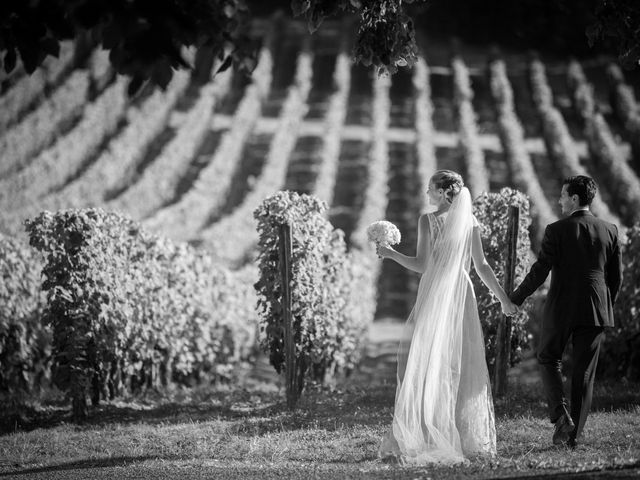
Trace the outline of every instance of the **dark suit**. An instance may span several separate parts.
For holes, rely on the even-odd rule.
[[[580,210],[567,217],[547,226],[538,258],[523,281],[510,297],[518,306],[541,285],[551,271],[551,283],[545,306],[537,355],[540,364],[550,412],[550,418],[553,423],[567,410],[567,402],[563,392],[561,369],[562,354],[571,336],[573,346],[573,367],[571,397],[571,416],[576,426],[573,438],[580,434],[589,412],[600,344],[604,335],[604,327],[614,326],[613,305],[618,293],[622,278],[621,260],[616,226],[595,217],[588,211]]]

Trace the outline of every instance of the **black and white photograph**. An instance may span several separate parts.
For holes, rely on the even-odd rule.
[[[0,480],[200,479],[615,480],[640,478],[640,1],[631,0],[0,0]]]

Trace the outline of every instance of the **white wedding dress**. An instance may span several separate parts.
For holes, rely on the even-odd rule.
[[[477,455],[494,455],[496,451],[496,437],[494,413],[483,338],[474,291],[468,272],[471,264],[471,240],[473,228],[478,223],[472,213],[471,197],[468,189],[464,188],[456,197],[447,213],[441,216],[428,215],[430,231],[428,263],[420,281],[416,302],[406,323],[398,353],[398,379],[393,420],[390,431],[383,439],[379,451],[381,457],[395,456],[403,463],[416,464],[439,463],[458,463]]]

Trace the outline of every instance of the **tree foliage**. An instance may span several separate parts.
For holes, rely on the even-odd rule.
[[[359,25],[354,52],[355,60],[367,66],[375,66],[379,72],[386,72],[395,73],[399,66],[412,66],[417,58],[417,47],[415,39],[415,32],[413,20],[406,12],[403,6],[403,0],[292,0],[292,7],[294,15],[305,15],[311,32],[317,30],[324,18],[343,12],[355,13],[359,18]],[[404,0],[404,4],[419,3],[424,3],[425,0]]]
[[[221,68],[236,67],[249,71],[255,67],[255,49],[248,33],[249,9],[244,0],[3,0],[0,4],[0,55],[5,72],[11,72],[15,67],[19,57],[27,73],[33,72],[48,55],[58,56],[61,42],[88,33],[95,42],[110,51],[110,60],[117,72],[132,77],[130,91],[135,91],[147,80],[164,87],[171,81],[173,70],[191,67],[183,55],[184,47],[202,48],[220,60]],[[409,4],[425,4],[427,0],[290,0],[293,16],[304,16],[312,33],[319,28],[324,19],[344,14],[354,14],[359,20],[354,51],[355,60],[368,66],[373,65],[381,72],[395,72],[399,66],[413,65],[417,55],[414,22],[416,11],[406,12]],[[515,18],[524,26],[537,19],[544,24],[562,18],[590,19],[591,23],[583,24],[590,44],[603,43],[616,44],[622,63],[626,66],[637,65],[640,55],[640,7],[635,0],[592,0],[586,3],[565,0],[550,8],[546,2],[531,0],[525,4],[526,20]],[[504,5],[489,3],[476,4],[450,5],[452,10],[462,9],[461,13],[453,12],[457,17],[468,17],[481,26],[484,17],[495,17],[496,10],[507,12],[499,18],[510,15],[512,1]],[[438,14],[446,2],[432,2],[433,8],[427,9],[425,15]],[[483,28],[490,35],[500,32],[500,28]],[[253,5],[263,13],[269,6]]]
[[[597,21],[589,26],[586,33],[590,46],[600,41],[609,41],[614,44],[618,52],[619,60],[624,67],[629,68],[637,66],[640,62],[640,3],[636,0],[599,0],[595,13]]]
[[[171,80],[174,69],[191,67],[183,56],[184,47],[209,48],[222,61],[223,68],[233,64],[251,70],[254,66],[253,50],[247,31],[248,9],[243,0],[36,0],[26,2],[22,0],[3,0],[0,4],[0,53],[4,52],[3,64],[6,72],[12,71],[16,66],[18,54],[27,73],[33,72],[48,55],[58,56],[61,41],[74,38],[87,31],[94,41],[110,52],[109,57],[116,72],[132,77],[131,90],[136,91],[147,79],[164,88]]]

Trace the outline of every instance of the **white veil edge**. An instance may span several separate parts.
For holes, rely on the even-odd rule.
[[[398,351],[397,385],[391,444],[406,462],[423,464],[435,462],[454,463],[464,461],[460,437],[456,423],[456,405],[461,372],[461,362],[463,343],[463,327],[465,308],[470,282],[468,274],[474,221],[470,191],[464,186],[451,204],[442,228],[429,217],[431,234],[427,266],[421,277],[415,305],[405,325]],[[387,442],[382,441],[381,454]]]

